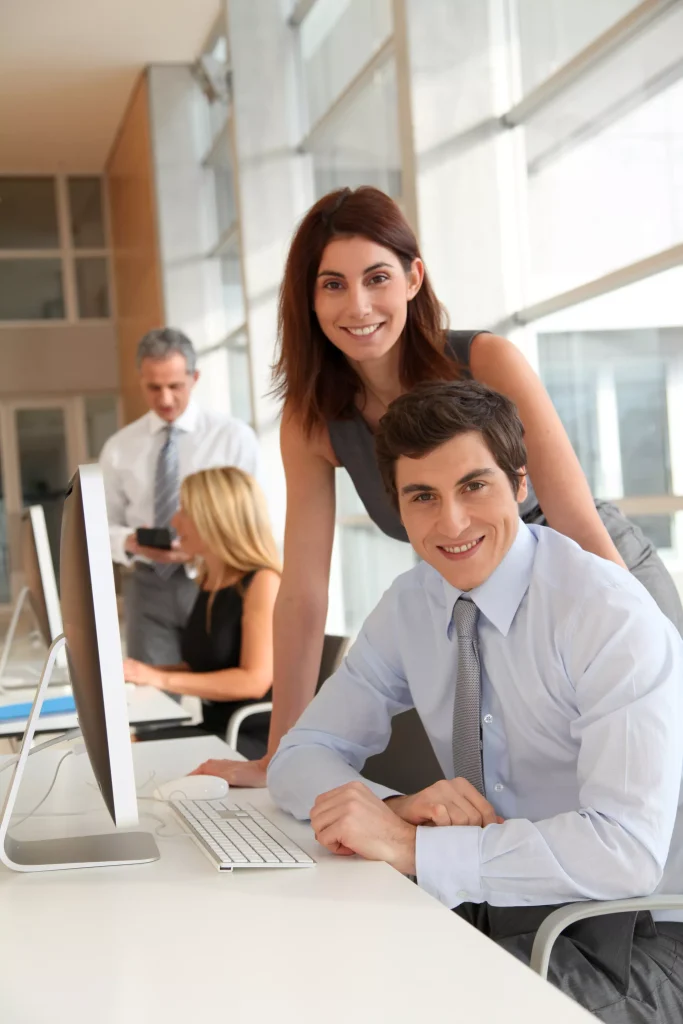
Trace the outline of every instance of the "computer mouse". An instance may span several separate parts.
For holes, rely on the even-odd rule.
[[[159,785],[154,792],[155,797],[162,800],[181,799],[219,799],[226,796],[229,790],[229,785],[227,781],[219,777],[208,775],[191,775],[166,782]]]

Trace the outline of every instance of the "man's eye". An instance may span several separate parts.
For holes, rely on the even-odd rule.
[[[472,481],[466,486],[465,491],[478,491],[484,488],[483,482],[477,481]]]
[[[417,503],[425,503],[430,501],[433,499],[433,495],[426,493],[422,493],[417,495],[412,500]]]

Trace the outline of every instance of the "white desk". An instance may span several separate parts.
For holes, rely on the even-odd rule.
[[[588,1024],[593,1018],[387,865],[335,857],[318,846],[308,828],[276,810],[266,791],[239,791],[234,795],[257,805],[318,860],[312,869],[217,873],[189,838],[158,839],[162,860],[140,867],[17,875],[0,867],[0,997],[2,1024],[215,1024],[282,1024],[369,1024],[459,1021],[463,1024]],[[154,769],[157,782],[182,775],[209,756],[222,757],[229,751],[216,737],[133,744],[138,788]],[[39,813],[101,807],[85,756],[65,760],[55,791]],[[104,812],[95,811],[86,817],[34,818],[16,830],[21,838],[91,831],[108,828]],[[17,810],[32,806],[44,791],[60,755],[58,747],[31,758]],[[180,826],[163,804],[143,804],[168,823],[168,832],[180,833]],[[159,823],[143,816],[141,826],[153,832]],[[6,788],[8,772],[0,776],[0,792]]]
[[[126,683],[126,694],[129,724],[133,726],[187,722],[191,717],[185,709],[164,692],[152,687],[142,687]],[[41,716],[37,724],[36,733],[55,732],[76,728],[78,724],[77,715],[73,712],[65,714],[53,714]],[[15,690],[0,695],[0,706],[16,703],[32,702],[35,696],[36,686]],[[27,719],[19,719],[0,723],[0,737],[15,737],[23,735],[27,723]],[[71,687],[67,685],[49,686],[46,699],[70,695]]]

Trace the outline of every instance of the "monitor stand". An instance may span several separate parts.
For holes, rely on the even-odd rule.
[[[160,859],[158,849],[152,834],[144,832],[117,832],[109,834],[38,840],[15,840],[10,835],[12,814],[29,754],[37,723],[55,662],[66,641],[62,634],[51,644],[27,724],[20,752],[0,816],[0,861],[12,870],[24,872],[127,865],[147,863]]]

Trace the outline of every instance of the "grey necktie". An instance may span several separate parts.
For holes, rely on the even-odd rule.
[[[179,501],[180,479],[177,437],[177,428],[170,423],[164,430],[165,438],[157,459],[154,498],[154,526],[159,527],[170,527],[171,520],[177,511]],[[172,564],[164,564],[154,563],[154,569],[162,579],[169,579],[179,566]]]
[[[458,640],[458,664],[453,716],[453,757],[454,777],[466,778],[483,796],[484,791],[480,725],[480,705],[481,679],[477,632],[478,607],[468,598],[461,596],[456,602],[453,614]]]

